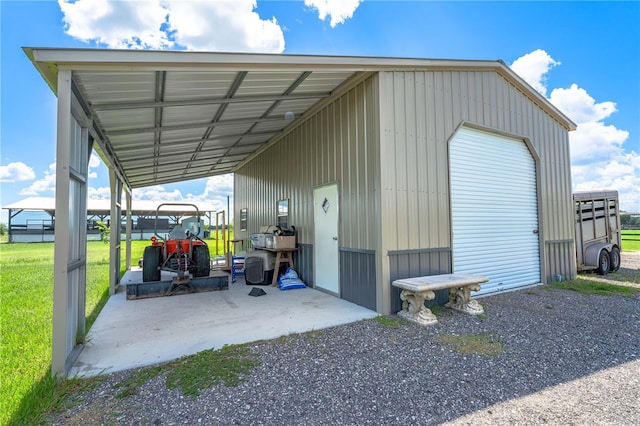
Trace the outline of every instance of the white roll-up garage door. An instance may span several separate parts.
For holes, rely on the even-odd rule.
[[[453,271],[457,273],[468,273],[486,276],[490,279],[476,295],[497,292],[540,283],[540,265],[535,162],[525,143],[521,140],[463,127],[456,134],[450,144],[450,162],[453,250]]]

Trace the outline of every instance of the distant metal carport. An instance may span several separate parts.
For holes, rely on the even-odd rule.
[[[55,197],[30,197],[2,207],[8,211],[8,242],[33,242],[38,241],[31,238],[22,238],[25,234],[29,236],[38,233],[47,236],[39,241],[54,241],[51,229],[55,229]],[[88,199],[87,204],[87,222],[96,217],[101,221],[110,216],[111,210],[110,200],[102,199]],[[136,200],[131,209],[131,215],[138,218],[145,217],[154,218],[160,201],[146,200]],[[34,225],[28,223],[15,225],[13,221],[21,212],[43,212],[49,215],[51,219],[44,224],[40,221]],[[166,206],[160,211],[160,215],[173,217],[174,219],[195,214],[193,207]],[[195,205],[202,216],[206,217],[209,225],[212,225],[212,216],[216,211],[211,203],[194,200],[183,200],[182,203]],[[126,214],[128,207],[125,201],[122,207]],[[176,207],[172,211],[168,207]],[[153,224],[150,229],[153,233]]]

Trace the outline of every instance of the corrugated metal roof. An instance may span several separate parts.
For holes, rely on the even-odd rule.
[[[323,98],[353,74],[353,72],[332,73],[329,78],[321,72],[319,76],[306,72],[242,71],[232,72],[211,70],[188,72],[160,70],[152,72],[144,71],[108,72],[80,71],[74,72],[74,82],[100,127],[106,144],[132,187],[187,180],[231,172],[241,162],[279,133],[291,122],[285,118],[286,111],[301,117],[307,108]],[[301,99],[297,90],[304,80],[309,80],[315,91],[309,92]]]
[[[528,92],[533,99],[568,128],[575,128],[574,124],[543,97],[533,90],[500,61],[462,61],[419,59],[251,54],[163,51],[136,51],[85,49],[53,49],[25,48],[26,53],[55,93],[59,69],[73,70],[73,91],[92,122],[91,132],[97,140],[95,147],[105,162],[132,188],[189,180],[232,172],[303,117],[312,108],[324,99],[333,95],[348,80],[357,74],[394,69],[494,69]]]

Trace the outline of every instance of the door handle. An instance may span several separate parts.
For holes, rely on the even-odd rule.
[[[534,234],[538,234],[539,232],[539,230],[538,229],[534,229],[533,232]]]
[[[337,238],[339,237],[335,236],[334,235],[333,240],[337,241],[339,239]]]

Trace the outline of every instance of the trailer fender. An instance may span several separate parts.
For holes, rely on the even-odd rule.
[[[615,245],[614,243],[606,243],[602,242],[604,243],[599,243],[591,245],[585,250],[585,264],[590,266],[597,267],[599,263],[600,252],[604,249],[609,253]]]

